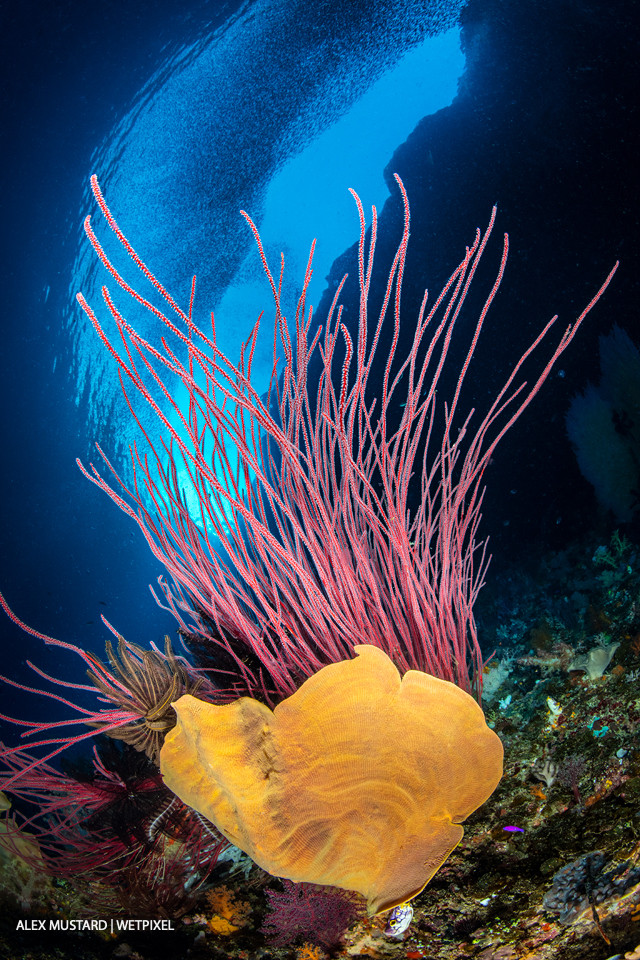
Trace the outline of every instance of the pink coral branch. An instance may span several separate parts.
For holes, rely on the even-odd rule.
[[[498,442],[533,399],[555,363],[611,280],[615,267],[575,323],[569,327],[532,387],[513,384],[522,366],[556,321],[552,319],[519,361],[473,434],[470,412],[453,438],[453,423],[461,391],[487,313],[502,280],[508,251],[506,236],[496,279],[480,312],[451,403],[444,405],[444,425],[435,455],[432,448],[437,386],[447,357],[453,330],[494,225],[495,209],[486,231],[477,237],[428,312],[425,292],[408,356],[396,365],[400,328],[401,289],[409,235],[409,207],[403,185],[397,177],[404,207],[403,233],[386,281],[382,304],[369,343],[368,302],[377,234],[375,207],[367,251],[364,208],[355,194],[360,226],[358,262],[360,300],[358,333],[354,341],[342,321],[341,282],[332,301],[324,330],[312,331],[312,308],[305,305],[313,254],[309,257],[292,335],[281,307],[283,260],[277,282],[271,274],[258,230],[246,213],[274,299],[274,364],[267,402],[260,398],[249,380],[258,327],[254,327],[236,367],[216,348],[214,320],[210,339],[193,322],[194,278],[188,311],[184,313],[142,262],[114,222],[94,177],[91,184],[103,214],[131,257],[176,316],[171,320],[127,284],[106,256],[87,219],[86,232],[102,263],[121,288],[165,325],[177,345],[160,336],[160,350],[139,337],[103,287],[103,298],[124,349],[121,354],[81,294],[78,299],[117,364],[125,399],[147,442],[146,454],[131,450],[133,481],[130,489],[99,448],[116,486],[109,484],[92,464],[81,470],[136,522],[174,582],[159,581],[166,606],[175,615],[184,633],[198,634],[229,654],[235,667],[208,670],[223,688],[220,698],[243,691],[277,700],[326,663],[348,657],[355,642],[375,642],[403,669],[421,669],[480,692],[482,661],[472,610],[488,564],[487,545],[477,542],[485,468]],[[109,692],[96,696],[106,707],[88,709],[58,694],[5,679],[15,688],[42,695],[75,711],[75,718],[34,723],[1,716],[24,730],[44,756],[27,753],[23,747],[1,749],[8,771],[0,785],[15,790],[35,783],[48,761],[71,745],[135,721],[140,715],[127,687],[87,651],[29,628],[12,612],[0,594],[0,604],[15,623],[34,636],[80,656]],[[124,384],[128,381],[146,399],[167,432],[155,444],[138,419]],[[383,325],[391,309],[394,327],[381,383],[371,399],[369,380]],[[191,516],[181,491],[180,462],[198,496],[199,518]],[[95,688],[58,679],[32,667],[47,683],[97,694]],[[322,363],[313,398],[310,393],[308,370],[316,350]],[[174,399],[176,379],[188,390],[188,413],[181,410]],[[275,376],[278,342],[286,359],[282,382]],[[417,477],[421,497],[412,515],[410,487]],[[93,729],[64,736],[64,727],[89,724]],[[388,425],[391,409],[403,411],[393,433]],[[249,651],[262,667],[257,671],[245,660]]]
[[[164,564],[174,584],[162,583],[165,602],[189,631],[211,640],[232,656],[247,693],[263,683],[243,660],[242,648],[258,659],[281,697],[324,664],[350,656],[354,642],[374,643],[388,652],[401,669],[424,669],[468,689],[480,688],[483,663],[472,612],[490,558],[478,538],[484,471],[497,443],[530,403],[582,321],[609,284],[615,268],[562,339],[532,387],[513,385],[523,362],[547,334],[551,321],[518,363],[474,433],[468,416],[454,438],[454,421],[462,388],[484,323],[503,276],[509,247],[506,235],[495,281],[480,312],[451,402],[446,407],[438,449],[432,450],[437,388],[455,326],[494,227],[496,209],[427,313],[425,293],[409,354],[394,373],[401,323],[401,293],[409,234],[409,203],[400,177],[396,177],[404,209],[403,232],[388,274],[381,308],[370,336],[368,314],[377,232],[375,207],[368,242],[363,206],[354,192],[360,226],[358,255],[359,321],[356,339],[346,330],[339,301],[344,279],[331,305],[323,333],[311,330],[313,312],[306,302],[313,254],[312,248],[292,330],[282,308],[283,257],[277,280],[271,272],[258,229],[245,212],[274,301],[274,364],[268,398],[261,401],[250,379],[257,324],[236,366],[216,348],[214,319],[210,338],[192,320],[194,287],[185,313],[141,260],[116,223],[93,176],[92,189],[106,221],[148,282],[160,293],[169,312],[167,316],[128,284],[106,255],[87,218],[85,231],[103,265],[121,288],[163,324],[175,346],[164,335],[155,346],[143,339],[127,322],[104,287],[103,299],[124,348],[121,353],[81,293],[77,298],[126,380],[143,396],[159,419],[168,439],[150,441],[144,458],[132,450],[133,483],[129,487],[109,464],[115,488],[91,466],[81,470],[138,523],[156,557]],[[394,329],[380,385],[370,381],[373,361],[389,311]],[[199,517],[191,517],[180,488],[179,467],[185,469],[199,501]],[[316,354],[322,363],[314,394],[310,394],[309,367]],[[175,386],[180,382],[188,394],[188,412],[177,408]],[[281,380],[275,375],[278,343],[286,362]],[[410,492],[417,481],[421,496],[412,516]],[[389,428],[390,412],[403,411],[394,432]]]

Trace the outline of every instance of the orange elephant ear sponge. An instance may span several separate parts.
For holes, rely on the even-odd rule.
[[[374,646],[358,645],[356,658],[325,666],[273,710],[249,697],[219,707],[185,694],[174,703],[179,722],[167,736],[159,758],[166,785],[187,804],[201,813],[266,871],[280,877],[341,887],[364,895],[371,914],[387,910],[419,893],[464,836],[460,823],[488,798],[501,779],[503,750],[499,738],[487,727],[482,711],[474,699],[453,684],[414,670],[401,675],[386,654]]]

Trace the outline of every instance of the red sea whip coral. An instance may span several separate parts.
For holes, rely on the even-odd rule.
[[[293,325],[281,311],[284,259],[277,278],[270,271],[257,228],[245,212],[275,302],[274,365],[267,399],[261,398],[250,381],[257,323],[235,366],[217,347],[213,317],[209,336],[193,320],[195,277],[188,308],[185,312],[152,274],[120,231],[93,176],[91,188],[107,223],[165,308],[165,313],[130,286],[104,251],[87,216],[85,230],[100,260],[118,286],[153,317],[164,333],[155,345],[144,340],[127,321],[106,286],[101,289],[113,329],[112,336],[81,294],[77,298],[117,364],[126,401],[131,386],[147,400],[165,431],[155,442],[143,428],[146,449],[131,449],[133,481],[129,489],[106,458],[114,487],[91,465],[81,470],[137,522],[155,556],[163,563],[173,582],[160,581],[163,594],[183,633],[218,649],[220,664],[208,673],[219,689],[204,695],[218,701],[245,693],[273,701],[288,695],[325,664],[351,657],[354,643],[375,644],[388,654],[401,671],[419,669],[479,692],[483,665],[472,608],[489,561],[478,535],[485,469],[498,443],[539,390],[551,369],[611,280],[615,267],[560,342],[532,385],[516,382],[523,364],[557,319],[552,318],[518,362],[482,420],[471,430],[472,413],[459,417],[459,396],[486,316],[502,279],[509,245],[505,234],[495,281],[483,303],[450,403],[441,405],[435,396],[454,328],[494,226],[495,210],[430,308],[425,291],[407,358],[398,358],[402,283],[409,233],[409,205],[399,177],[405,226],[389,271],[380,311],[371,319],[369,297],[378,227],[375,207],[368,235],[359,197],[359,321],[355,340],[342,321],[339,284],[323,328],[315,325],[305,299],[311,275],[312,248]],[[78,718],[61,723],[23,724],[32,739],[72,723],[116,729],[140,721],[140,712],[118,678],[106,676],[114,697],[101,690],[107,706],[91,712],[52,692],[46,695],[78,711]],[[384,322],[393,323],[391,345],[375,384],[372,372]],[[91,732],[43,739],[37,745],[54,747],[44,760]],[[13,747],[6,752],[26,774],[38,761]],[[80,654],[93,671],[98,661],[78,648],[30,630],[34,635]],[[199,516],[192,516],[183,493],[184,475],[197,495]],[[320,358],[320,373],[313,385],[307,374],[313,358]],[[277,343],[284,353],[284,373],[276,375]],[[181,388],[189,400],[184,408],[175,400]],[[409,511],[417,485],[416,509]]]
[[[404,208],[404,229],[388,274],[381,309],[372,319],[369,298],[377,231],[375,207],[368,238],[362,204],[354,193],[360,220],[358,331],[354,338],[342,321],[339,284],[323,328],[315,326],[305,300],[311,273],[312,249],[293,326],[281,312],[282,263],[277,279],[270,271],[257,228],[246,213],[275,302],[274,363],[267,399],[261,398],[250,380],[257,324],[235,365],[216,347],[215,324],[207,336],[193,321],[195,277],[188,310],[182,310],[139,258],[116,224],[93,176],[92,189],[105,220],[165,308],[165,313],[130,286],[103,250],[87,217],[85,230],[101,262],[122,290],[151,313],[165,334],[152,345],[130,326],[106,287],[101,288],[113,329],[111,335],[81,294],[78,299],[116,363],[132,416],[137,419],[127,391],[132,387],[148,401],[165,431],[157,441],[143,428],[147,449],[130,451],[134,478],[129,490],[106,458],[113,486],[91,465],[81,470],[137,522],[156,557],[165,565],[172,582],[160,581],[165,601],[186,636],[213,649],[213,666],[199,695],[220,702],[245,693],[273,702],[287,696],[326,664],[351,657],[355,643],[376,644],[401,670],[419,669],[481,693],[482,663],[472,608],[489,560],[478,538],[484,471],[500,439],[528,405],[610,281],[614,269],[561,341],[531,387],[517,381],[522,365],[555,323],[552,319],[521,358],[482,420],[471,430],[472,413],[460,417],[459,398],[486,315],[502,279],[509,246],[505,235],[496,278],[482,307],[450,403],[441,405],[436,393],[456,322],[494,226],[495,210],[430,308],[424,294],[408,356],[397,358],[403,273],[409,235],[409,206],[402,182],[396,177]],[[0,786],[37,805],[37,812],[20,825],[35,826],[46,849],[66,848],[74,865],[90,874],[135,855],[117,836],[86,843],[67,813],[74,802],[91,814],[105,802],[105,791],[57,773],[47,762],[70,745],[100,732],[120,736],[153,753],[169,723],[170,700],[203,675],[180,658],[127,645],[107,623],[119,642],[119,659],[112,650],[110,668],[79,648],[24,626],[0,597],[4,610],[32,634],[80,656],[87,664],[90,686],[56,679],[33,667],[46,682],[98,696],[98,706],[90,709],[54,692],[13,685],[46,696],[76,713],[70,720],[19,723],[32,746],[0,749],[5,771]],[[157,816],[146,824],[154,844],[137,864],[155,881]],[[383,374],[373,373],[384,321],[393,323],[389,352],[381,358]],[[225,842],[202,831],[199,819],[184,850]],[[183,489],[185,475],[197,499],[199,516],[189,511]],[[166,890],[182,890],[190,859]],[[284,373],[276,375],[277,343],[284,353]],[[311,360],[319,360],[319,378],[309,377]],[[207,850],[209,869],[215,862],[216,850]],[[186,407],[175,398],[186,391]]]
[[[267,401],[258,395],[250,379],[257,324],[236,366],[217,348],[214,322],[209,336],[193,322],[194,281],[188,311],[183,311],[140,259],[118,227],[93,176],[92,187],[103,216],[148,282],[164,298],[166,314],[131,287],[106,255],[87,218],[84,228],[100,259],[116,283],[160,322],[167,332],[157,345],[149,344],[130,326],[105,286],[101,292],[119,336],[110,336],[82,294],[77,298],[118,366],[125,393],[130,384],[146,398],[165,428],[167,438],[132,452],[134,483],[129,490],[108,462],[116,484],[112,488],[93,466],[83,471],[138,523],[156,557],[164,564],[174,583],[161,583],[165,598],[186,633],[203,637],[230,653],[242,692],[264,694],[265,675],[279,698],[289,694],[326,663],[350,657],[354,643],[372,643],[385,650],[401,670],[418,669],[452,681],[469,691],[474,677],[480,682],[482,662],[472,611],[488,560],[477,538],[484,471],[499,440],[527,406],[609,282],[611,274],[559,344],[532,386],[514,384],[522,364],[554,324],[552,319],[518,363],[481,422],[471,432],[471,414],[457,421],[459,395],[485,318],[503,276],[508,246],[505,235],[497,276],[483,306],[451,401],[441,410],[435,394],[455,324],[494,225],[495,209],[485,234],[480,233],[429,310],[425,293],[408,356],[391,375],[399,338],[401,290],[409,232],[409,206],[402,182],[396,177],[404,205],[404,229],[389,274],[381,310],[371,322],[368,300],[378,226],[374,207],[368,245],[363,207],[354,192],[360,219],[359,268],[359,325],[355,343],[341,319],[339,284],[323,328],[314,328],[305,297],[311,274],[312,248],[293,327],[280,310],[284,260],[277,278],[271,273],[255,223],[243,213],[254,235],[275,304],[274,341],[284,350],[285,370],[278,380],[275,362]],[[369,383],[373,360],[388,313],[395,330],[381,382]],[[200,518],[190,514],[178,478],[179,467],[198,495]],[[307,370],[316,350],[322,359],[313,399]],[[419,484],[419,504],[412,516],[408,510],[411,484]],[[181,410],[175,398],[179,384],[186,388],[189,410]],[[387,415],[402,407],[401,423],[391,431]],[[232,468],[229,450],[238,450],[238,468]],[[246,661],[247,655],[265,671],[261,676]],[[434,430],[435,417],[443,414],[442,427]]]

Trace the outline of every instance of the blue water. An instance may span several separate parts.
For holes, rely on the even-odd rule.
[[[253,9],[214,34],[176,52],[155,74],[95,153],[92,163],[112,211],[143,259],[185,310],[193,272],[197,275],[196,319],[206,331],[209,311],[215,309],[217,345],[234,362],[261,311],[267,311],[255,352],[252,381],[260,394],[267,388],[272,368],[272,305],[270,291],[249,230],[238,212],[244,208],[257,223],[272,269],[278,271],[281,251],[285,254],[284,310],[292,318],[312,240],[317,242],[309,301],[318,303],[331,262],[357,238],[358,219],[348,187],[356,188],[366,205],[382,206],[389,194],[382,170],[422,117],[443,108],[453,100],[464,64],[457,28],[411,46],[382,72],[377,60],[368,64],[361,54],[348,66],[338,89],[316,64],[289,66],[290,82],[301,85],[308,68],[315,74],[302,103],[296,86],[290,96],[280,87],[277,109],[288,114],[280,129],[264,135],[276,105],[265,105],[262,115],[255,117],[255,102],[246,97],[247,80],[238,81],[238,64],[252,58],[265,37],[289,28],[285,19],[258,27],[260,14]],[[88,323],[79,322],[73,295],[80,288],[92,304],[100,300],[99,287],[105,280],[87,243],[81,238],[70,281],[67,323],[71,336],[78,405],[82,404],[90,425],[100,433],[107,419],[121,453],[136,437],[135,426],[119,399],[120,392],[110,359]],[[127,302],[127,316],[143,336],[151,336],[152,319]],[[255,65],[252,80],[261,90],[269,86],[263,71],[273,70],[275,55],[258,71]],[[115,256],[118,252],[97,216],[96,228]],[[127,270],[126,258],[118,258],[127,278],[138,283],[135,270]],[[249,157],[239,154],[235,138],[240,137]],[[379,51],[372,45],[363,53],[374,59]],[[116,404],[117,429],[111,417]],[[95,208],[87,193],[87,209]]]
[[[295,301],[312,237],[319,238],[311,297],[319,299],[331,261],[357,238],[357,215],[347,187],[356,187],[366,204],[383,205],[388,193],[382,169],[422,117],[445,107],[454,98],[463,66],[455,4],[443,5],[429,23],[410,6],[388,5],[386,37],[373,36],[366,18],[326,20],[320,3],[301,30],[295,6],[246,3],[224,15],[217,3],[170,10],[170,3],[145,17],[127,13],[119,21],[95,10],[93,21],[79,4],[54,12],[36,38],[16,7],[13,25],[25,55],[10,64],[17,93],[6,124],[16,129],[14,153],[6,159],[4,204],[13,230],[6,260],[13,265],[3,291],[7,324],[3,437],[8,468],[4,475],[1,587],[17,614],[40,631],[101,651],[106,635],[101,613],[131,641],[147,643],[175,630],[173,620],[157,608],[147,588],[161,572],[135,526],[77,472],[75,457],[101,464],[92,446],[98,440],[126,476],[128,446],[139,437],[122,399],[113,364],[74,300],[80,289],[94,305],[100,301],[101,274],[80,226],[88,211],[104,239],[88,189],[88,176],[96,171],[111,207],[141,255],[178,301],[186,306],[192,270],[198,274],[196,316],[206,329],[209,310],[215,309],[219,344],[232,359],[271,297],[240,208],[248,210],[260,226],[270,260],[287,255],[287,307]],[[73,675],[74,668],[3,620],[0,631],[5,643],[58,674]],[[267,318],[254,369],[259,390],[266,387],[271,366],[271,317]],[[146,315],[127,313],[143,334],[152,335]],[[146,425],[156,429],[144,405],[138,407]],[[19,679],[34,679],[16,663]]]

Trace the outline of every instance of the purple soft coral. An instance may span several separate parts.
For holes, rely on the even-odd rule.
[[[364,902],[355,894],[333,887],[323,887],[306,883],[295,883],[289,880],[283,880],[284,890],[280,892],[272,890],[267,891],[270,912],[262,928],[262,932],[275,946],[283,946],[301,938],[308,939],[321,946],[330,947],[337,943],[348,926],[358,917],[364,913]]]

